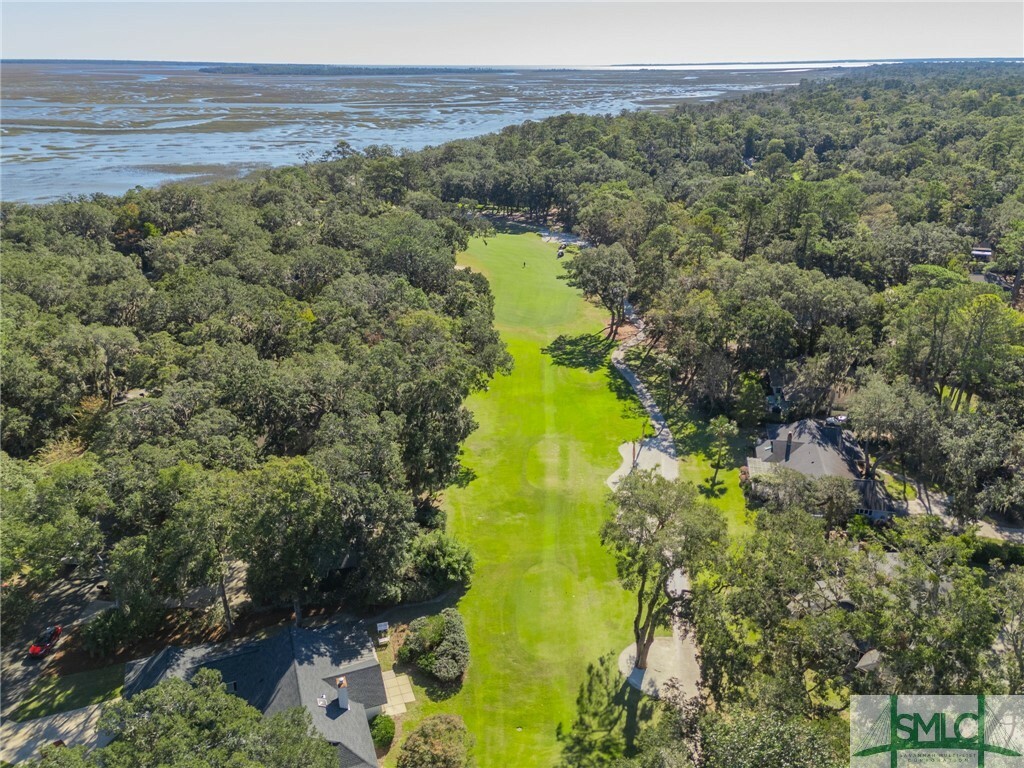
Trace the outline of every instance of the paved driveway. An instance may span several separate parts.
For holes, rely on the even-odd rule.
[[[0,759],[11,764],[38,757],[40,748],[61,739],[67,746],[104,747],[110,740],[109,736],[97,733],[96,725],[104,705],[97,704],[80,709],[19,723],[7,720],[0,727]]]
[[[1024,544],[1024,527],[1016,527],[980,519],[977,523],[979,536],[1016,544]],[[929,505],[919,499],[908,501],[908,514],[913,515],[927,515],[931,514],[939,516],[948,527],[955,527],[956,523],[955,519],[946,512],[948,501],[945,496],[932,495]]]
[[[27,651],[32,640],[40,634],[45,627],[54,624],[62,625],[70,632],[70,625],[79,618],[96,593],[96,579],[65,579],[57,582],[35,603],[29,616],[21,630],[10,642],[6,642],[0,655],[0,715],[5,717],[17,704],[51,660],[47,658],[37,660],[28,658]]]

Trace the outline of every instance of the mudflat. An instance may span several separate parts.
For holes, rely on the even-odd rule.
[[[321,153],[343,139],[359,149],[376,143],[414,149],[498,130],[505,126],[568,112],[599,114],[637,108],[664,109],[687,101],[714,100],[745,92],[793,85],[809,75],[806,71],[778,69],[663,70],[613,69],[542,70],[532,69],[389,71],[377,69],[329,75],[205,71],[202,64],[103,62],[4,62],[2,66],[2,183],[4,199],[34,202],[96,192],[119,194],[137,185],[149,186],[173,180],[235,176],[257,168],[296,163]],[[839,68],[813,71],[814,78],[841,73]]]

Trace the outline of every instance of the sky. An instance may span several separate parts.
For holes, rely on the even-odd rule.
[[[4,58],[44,58],[362,64],[578,66],[620,64],[918,58],[1024,57],[1024,0],[993,2],[916,0],[908,2],[818,0],[814,2],[366,2],[174,2],[127,0],[119,2],[2,2],[2,54]]]

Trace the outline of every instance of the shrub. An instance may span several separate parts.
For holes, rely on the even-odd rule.
[[[761,768],[765,766],[786,766],[790,768],[838,768],[849,764],[849,757],[844,760],[841,747],[822,724],[796,719],[787,720],[776,712],[734,712],[727,718],[715,712],[702,720],[701,737],[702,765],[708,768]]]
[[[461,718],[453,715],[435,715],[424,720],[416,730],[412,732],[403,745],[397,762],[398,768],[466,768],[471,765],[470,757],[471,739]]]
[[[84,646],[91,656],[111,656],[155,631],[160,622],[161,613],[151,610],[146,611],[140,610],[129,612],[121,609],[110,608],[97,615],[85,624],[80,633]]]
[[[443,620],[440,615],[431,617],[421,617],[412,621],[409,626],[409,631],[397,655],[400,662],[411,663],[439,642],[441,632],[443,625]]]
[[[83,644],[90,656],[110,656],[117,652],[126,632],[127,617],[119,610],[111,608],[97,615],[84,625],[80,633]]]
[[[418,618],[410,624],[409,634],[398,653],[399,660],[408,663],[414,662],[419,667],[443,682],[453,682],[462,678],[469,663],[470,651],[462,617],[455,608],[447,608],[437,616]]]
[[[428,599],[458,585],[468,585],[473,571],[473,558],[467,547],[442,531],[432,531],[422,535],[414,542],[411,554],[409,580],[406,590],[406,599]]]
[[[371,725],[371,735],[375,746],[380,749],[385,749],[389,748],[393,741],[395,736],[395,722],[389,715],[381,714],[373,718]]]
[[[971,557],[971,564],[981,567],[988,567],[993,560],[998,559],[1005,565],[1024,565],[1024,545],[987,538],[979,538],[978,547]]]

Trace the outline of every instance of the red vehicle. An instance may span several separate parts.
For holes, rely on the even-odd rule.
[[[45,656],[57,643],[62,633],[62,627],[58,625],[46,628],[40,636],[30,647],[28,652],[31,657],[39,658]]]

